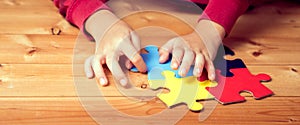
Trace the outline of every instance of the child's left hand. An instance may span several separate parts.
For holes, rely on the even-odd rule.
[[[186,35],[174,38],[170,40],[164,45],[159,49],[160,54],[160,58],[159,60],[161,64],[168,60],[169,53],[172,53],[171,67],[176,70],[180,65],[179,74],[184,77],[189,70],[191,65],[195,65],[193,72],[194,76],[200,77],[202,73],[203,68],[205,67],[208,73],[208,77],[211,81],[215,79],[215,69],[212,60],[214,60],[216,54],[219,46],[221,43],[225,35],[225,29],[220,25],[208,20],[201,20],[198,24],[194,32]]]

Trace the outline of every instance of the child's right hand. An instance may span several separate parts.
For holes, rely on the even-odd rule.
[[[90,17],[88,19],[85,24],[86,31],[90,33],[96,41],[96,45],[95,54],[87,59],[85,63],[85,73],[88,78],[92,78],[95,76],[101,85],[104,86],[108,84],[108,81],[103,69],[102,65],[106,63],[115,78],[119,81],[122,86],[127,86],[128,80],[126,77],[119,64],[119,57],[124,54],[128,59],[126,62],[126,67],[131,68],[133,63],[140,72],[146,72],[146,65],[142,58],[138,52],[140,49],[140,42],[139,38],[128,25],[117,17],[111,12],[107,10],[101,10],[96,12]]]
[[[184,76],[187,74],[191,66],[194,65],[193,73],[195,77],[200,77],[202,74],[203,68],[206,68],[208,75],[209,80],[215,80],[215,69],[212,61],[213,61],[217,53],[219,47],[225,35],[225,31],[222,26],[212,21],[208,20],[201,20],[195,28],[194,32],[182,36],[176,37],[170,40],[160,48],[159,53],[160,51],[160,62],[163,63],[167,61],[170,53],[172,53],[171,68],[175,69],[179,69],[179,75]]]

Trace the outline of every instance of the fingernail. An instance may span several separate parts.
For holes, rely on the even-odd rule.
[[[107,85],[106,84],[106,80],[104,78],[100,78],[100,84],[103,86]]]
[[[185,68],[182,68],[180,71],[181,76],[184,76],[186,72]]]
[[[122,79],[121,78],[120,83],[122,86],[126,86],[127,84],[127,80],[126,79]]]
[[[159,60],[160,62],[163,61],[163,56],[160,56]]]
[[[200,72],[201,74],[200,68],[197,68],[196,71],[197,74],[200,75],[201,75]]]
[[[178,65],[175,61],[172,65],[173,70],[174,69],[177,69]]]
[[[196,68],[196,76],[198,77],[202,75],[200,68]]]
[[[86,77],[90,78],[93,77],[93,74],[89,72],[87,74],[86,72]]]
[[[212,74],[210,76],[210,80],[214,80],[215,76],[216,75]]]

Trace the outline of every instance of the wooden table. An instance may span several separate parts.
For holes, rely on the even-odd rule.
[[[50,0],[0,0],[0,7],[0,106],[0,124],[85,124],[97,124],[88,114],[84,109],[81,104],[74,85],[74,76],[94,84],[95,79],[87,80],[80,70],[78,75],[72,72],[72,68],[79,69],[82,67],[83,60],[76,60],[82,63],[72,64],[73,52],[75,44],[79,31],[68,23],[57,11],[57,9]],[[252,10],[241,16],[229,37],[224,40],[224,43],[236,52],[235,58],[242,58],[245,62],[251,72],[255,74],[263,72],[271,75],[272,81],[264,84],[274,91],[275,95],[261,100],[255,100],[248,94],[241,94],[246,96],[247,102],[235,104],[225,106],[218,104],[209,117],[204,121],[198,121],[199,113],[188,112],[177,124],[300,124],[300,77],[299,73],[300,67],[300,7],[299,2],[293,1],[274,1],[262,5],[258,5]],[[107,100],[121,111],[135,116],[154,114],[166,108],[160,101],[156,99],[149,101],[132,101],[125,97],[115,92],[115,89],[111,74],[107,75],[112,83],[109,87],[101,88]],[[130,75],[138,85],[146,82],[146,75],[129,73]],[[93,51],[88,49],[82,51],[82,55],[87,56]],[[93,47],[95,43],[89,42],[83,43],[88,47]],[[169,116],[165,116],[158,120],[168,120]],[[130,23],[130,19],[126,20]]]

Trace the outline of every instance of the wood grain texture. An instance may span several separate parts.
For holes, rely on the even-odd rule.
[[[288,2],[284,1],[280,1],[278,0],[276,1],[271,1],[267,3],[263,3],[262,5],[255,6],[252,10],[247,12],[242,16],[239,19],[230,35],[232,37],[256,37],[267,38],[265,37],[272,38],[299,38],[299,34],[300,28],[299,29],[300,24],[299,22],[300,18],[299,16],[295,16],[300,14],[299,5],[300,5],[298,1],[289,0]]]
[[[0,44],[4,46],[0,46],[0,63],[36,63],[41,64],[58,63],[69,64],[73,62],[74,51],[79,55],[76,55],[76,62],[80,63],[84,63],[84,60],[89,56],[93,54],[94,46],[95,42],[83,41],[77,40],[77,36],[69,35],[60,36],[46,35],[0,35]],[[266,38],[248,37],[236,38],[232,37],[224,40],[224,44],[227,45],[235,51],[236,55],[234,58],[241,58],[248,64],[285,64],[296,65],[300,63],[300,58],[296,58],[300,53],[300,39],[298,38]],[[146,38],[153,36],[151,35],[145,34],[140,37],[145,39],[144,43],[150,40]],[[171,35],[167,36],[160,36],[154,39],[150,39],[153,41],[157,39],[166,39],[172,36]],[[81,42],[80,46],[75,46],[76,42]],[[142,33],[152,31],[149,30]],[[156,42],[151,43],[156,45]],[[158,45],[162,43],[157,42]]]
[[[300,50],[299,47],[297,47],[300,42],[300,38],[288,38],[290,39],[282,38],[254,38],[256,37],[248,38],[232,38],[232,37],[225,40],[224,43],[226,45],[234,51],[235,51],[236,55],[232,58],[230,59],[238,58],[242,58],[245,63],[251,65],[251,64],[256,65],[278,65],[285,64],[294,65],[292,64],[298,65],[300,61],[300,58],[296,57],[300,54]]]
[[[79,30],[71,25],[58,13],[58,9],[54,6],[53,2],[49,0],[40,1],[34,0],[0,0],[0,22],[2,25],[0,28],[0,34],[53,34],[52,29],[60,30],[61,34],[72,34],[77,35]],[[56,35],[55,33],[54,31],[54,35]]]
[[[58,13],[58,9],[54,6],[51,0],[0,0],[0,122],[0,124],[18,125],[23,124],[31,125],[76,124],[93,125],[97,124],[89,114],[85,111],[78,98],[75,83],[96,84],[95,79],[86,79],[83,72],[84,59],[94,53],[94,43],[87,40],[82,36],[78,37],[79,30],[71,25]],[[299,73],[300,67],[300,34],[300,7],[300,2],[293,0],[284,1],[274,0],[266,3],[256,4],[254,8],[240,17],[228,38],[223,43],[233,49],[237,55],[226,58],[231,59],[242,58],[253,74],[264,73],[271,75],[272,81],[264,84],[274,91],[275,95],[261,100],[254,100],[249,94],[241,93],[246,96],[247,102],[223,106],[212,100],[199,102],[216,106],[211,115],[204,121],[198,121],[199,115],[203,116],[210,110],[205,110],[199,113],[189,112],[177,123],[181,125],[190,124],[280,124],[300,124],[300,84],[300,77]],[[172,17],[156,13],[141,13],[123,19],[135,28],[153,25],[161,26],[173,30],[173,34],[163,29],[155,28],[137,29],[137,33],[141,36],[142,45],[151,44],[161,45],[166,41],[178,34],[184,34],[191,31],[185,24]],[[112,76],[106,67],[105,71],[111,83],[109,87],[99,87],[104,96],[98,96],[88,92],[80,96],[93,99],[98,98],[105,99],[118,110],[126,114],[137,116],[145,116],[158,113],[166,108],[164,104],[156,98],[148,101],[132,99],[136,97],[127,97],[119,93]],[[147,83],[147,76],[139,73],[129,73],[133,85],[139,88],[143,84]],[[163,116],[157,121],[165,121],[173,118],[169,116]],[[161,19],[172,19],[172,24],[164,21],[163,25],[159,23]],[[107,119],[115,119],[110,122],[114,122],[118,120],[110,117]],[[135,18],[141,20],[138,24]],[[135,8],[128,6],[129,10]],[[197,15],[192,13],[191,17]]]
[[[189,112],[187,114],[183,119],[178,122],[178,124],[250,124],[299,124],[300,120],[300,109],[299,105],[300,101],[300,97],[277,97],[275,98],[270,98],[259,101],[250,100],[245,103],[225,106],[218,104],[216,108],[213,111],[209,118],[204,121],[200,122],[196,120],[199,116],[199,113]],[[73,124],[96,124],[88,115],[81,106],[77,98],[3,98],[0,100],[1,114],[0,112],[1,120],[0,119],[1,124]],[[106,97],[106,99],[113,103],[117,104],[117,110],[130,115],[136,116],[149,115],[158,113],[164,109],[164,105],[159,101],[154,101],[150,103],[131,101],[125,98],[119,97]],[[166,116],[161,118],[161,120],[169,120],[168,116]]]
[[[96,84],[95,79],[87,79],[84,74],[82,65],[78,64],[74,65],[74,69],[81,70],[81,73],[72,74],[72,70],[73,66],[69,64],[12,64],[8,65],[3,65],[0,71],[0,79],[2,80],[1,84],[0,89],[1,96],[9,97],[12,96],[23,97],[21,96],[30,97],[30,96],[37,97],[54,97],[67,96],[65,97],[73,96],[71,97],[77,96],[74,84],[74,80],[73,76],[76,77],[76,82],[81,82],[84,84]],[[300,83],[300,76],[299,72],[294,72],[300,70],[300,66],[249,66],[249,70],[254,74],[263,73],[269,74],[272,78],[272,82],[262,83],[275,92],[275,96],[300,96],[299,90],[300,88],[299,81]],[[108,70],[106,70],[111,86],[107,87],[99,87],[103,92],[107,96],[122,96],[114,86],[116,84],[112,76]],[[130,79],[132,82],[132,84],[138,88],[143,84],[147,84],[147,76],[139,73],[133,73],[129,72]],[[290,80],[283,80],[285,79],[292,79]]]

